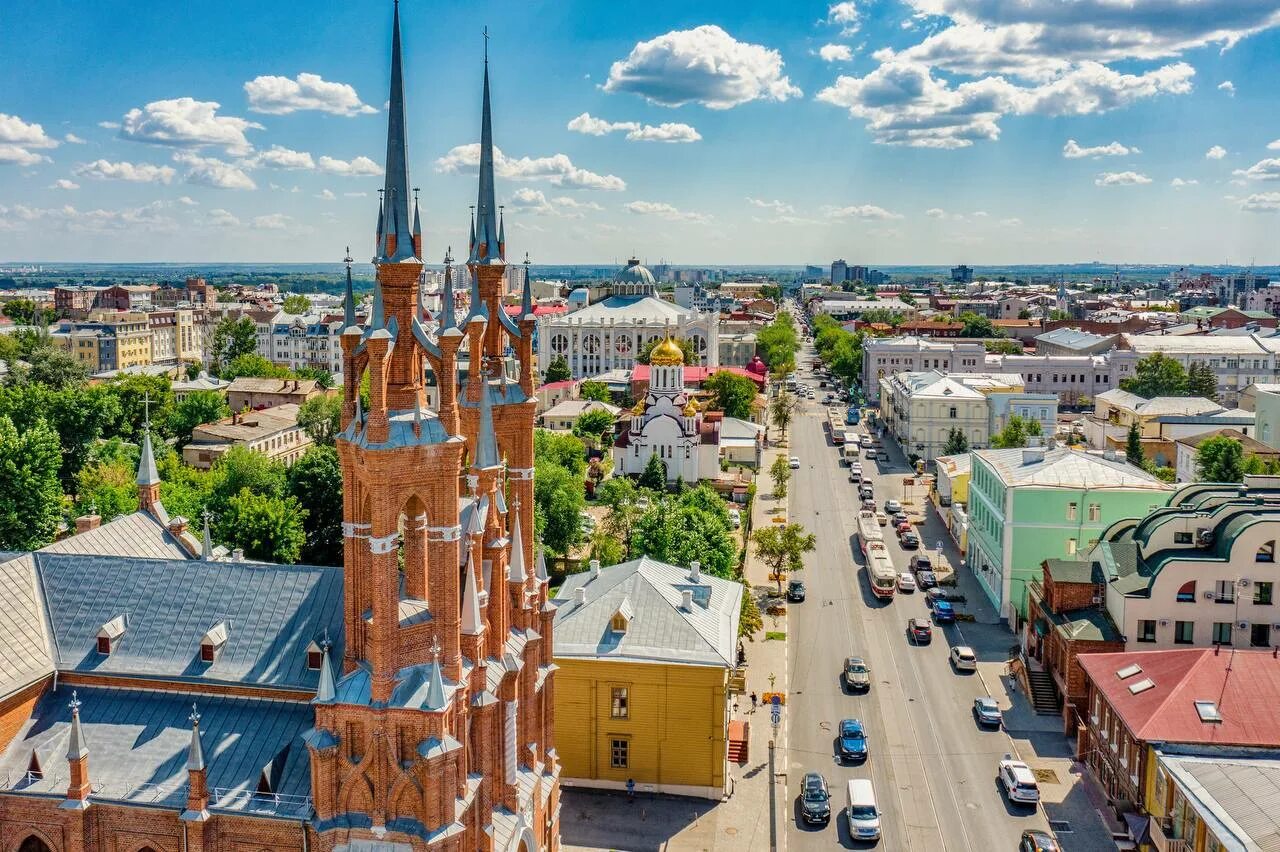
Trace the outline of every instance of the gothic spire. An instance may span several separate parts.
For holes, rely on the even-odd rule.
[[[454,261],[450,246],[447,250],[444,260],[444,280],[438,330],[443,331],[455,327],[456,323],[453,285],[452,278],[454,273],[452,265]]]
[[[472,246],[470,262],[490,264],[504,262],[503,247],[500,239],[497,207],[495,200],[494,171],[494,150],[492,128],[489,75],[487,50],[488,36],[486,27],[485,34],[485,50],[479,173],[477,204],[476,237]]]
[[[433,663],[428,686],[428,690],[425,703],[429,710],[443,710],[446,704],[440,659],[441,648],[437,639],[433,639],[431,651],[433,655]]]
[[[376,330],[384,328],[385,322],[385,310],[381,282],[375,278],[374,287],[372,297],[372,304],[368,326],[370,330]]]
[[[531,262],[527,251],[525,257],[523,264],[524,279],[523,283],[520,319],[527,319],[534,313],[533,306],[531,274]]]
[[[414,196],[414,207],[412,233],[416,237],[421,237],[422,233],[419,202],[418,194],[419,190],[416,186],[413,190]]]
[[[379,246],[379,261],[396,261],[414,257],[414,251],[409,212],[409,182],[407,162],[407,145],[406,116],[399,12],[397,0],[394,10],[386,160],[383,204],[386,212],[383,218],[384,237]],[[394,252],[389,250],[389,237],[394,237]]]
[[[186,766],[187,771],[203,771],[206,767],[199,732],[200,714],[193,703],[193,709],[189,719],[192,724],[192,733]]]
[[[334,701],[336,695],[336,689],[329,654],[329,644],[327,640],[322,645],[322,661],[316,695],[313,701],[319,703]]]
[[[344,259],[346,270],[346,280],[344,298],[344,321],[343,326],[344,330],[356,325],[356,318],[352,279],[352,267],[353,259],[348,245]]]
[[[466,573],[461,612],[461,630],[464,635],[476,635],[480,633],[482,624],[480,606],[474,566],[468,563],[464,569]]]
[[[515,583],[523,583],[527,580],[520,524],[519,502],[515,504],[516,510],[513,514],[513,519],[511,535],[511,550],[508,568],[508,581]]]
[[[136,479],[136,484],[140,486],[151,486],[161,484],[153,452],[150,431],[149,408],[149,398],[146,402],[147,410],[146,419],[144,423],[144,433]]]
[[[88,756],[89,752],[88,745],[81,728],[80,713],[81,703],[75,691],[73,691],[72,699],[69,705],[72,715],[70,734],[66,756],[69,761],[76,761]]]
[[[203,527],[202,548],[201,559],[207,562],[213,558],[213,549],[210,532],[210,519],[211,515],[210,511],[206,508],[203,513]]]
[[[482,371],[480,375],[471,377],[471,380],[480,382],[479,421],[475,454],[472,468],[479,469],[497,468],[500,464],[492,416],[492,403],[490,397],[490,386]]]
[[[535,564],[535,576],[539,582],[549,582],[549,576],[545,557],[545,553],[543,549],[539,548]]]

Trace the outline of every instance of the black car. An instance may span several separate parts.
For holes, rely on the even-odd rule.
[[[802,782],[801,797],[801,813],[805,822],[811,824],[821,824],[829,821],[831,813],[829,789],[825,780],[821,774],[816,772],[811,772],[804,775]]]
[[[786,597],[789,602],[803,602],[806,597],[806,590],[803,581],[799,580],[790,580],[787,588]]]
[[[920,540],[917,534],[911,531],[905,531],[900,536],[900,544],[903,549],[910,550],[914,550],[920,548]]]
[[[1041,830],[1025,830],[1022,835],[1021,841],[1018,848],[1019,852],[1061,852],[1061,847],[1057,840],[1047,833]]]

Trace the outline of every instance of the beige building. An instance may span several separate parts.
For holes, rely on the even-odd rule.
[[[563,431],[570,431],[579,417],[591,411],[605,411],[616,419],[623,409],[616,406],[595,400],[569,399],[557,404],[542,415],[542,427],[550,430]]]
[[[1051,430],[1056,416],[1056,405],[1053,398],[1038,394],[1025,394],[1022,377],[1016,373],[983,373],[949,374],[929,370],[924,372],[896,373],[880,379],[880,401],[881,415],[891,433],[906,452],[929,461],[941,455],[953,430],[963,433],[971,450],[988,447],[993,430],[998,432],[1014,414],[1042,422],[1042,429]]]
[[[202,361],[202,325],[196,322],[195,312],[190,309],[176,308],[167,310],[157,310],[147,313],[152,339],[152,359],[154,363],[163,364],[196,363]]]
[[[289,404],[300,405],[313,396],[325,393],[315,379],[280,379],[245,377],[238,377],[231,382],[227,389],[228,404],[232,411],[241,411],[245,409],[262,409]]]
[[[196,427],[193,431],[191,441],[183,450],[184,462],[199,469],[209,469],[217,460],[234,446],[243,446],[263,454],[288,466],[295,462],[314,443],[298,424],[299,405],[285,404],[275,407],[241,414],[235,413],[229,418]]]

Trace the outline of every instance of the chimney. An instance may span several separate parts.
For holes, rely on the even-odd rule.
[[[1043,462],[1045,458],[1045,452],[1043,447],[1028,447],[1023,449],[1022,454],[1022,461],[1024,465],[1028,465]]]
[[[75,527],[77,535],[97,528],[101,525],[101,516],[96,513],[82,516],[75,518]]]
[[[241,548],[234,548],[231,553],[231,562],[244,562],[244,550]]]
[[[174,516],[171,520],[168,526],[168,530],[175,536],[180,536],[185,533],[188,527],[188,523],[187,519],[181,516]]]
[[[1108,461],[1117,461],[1118,457],[1116,450],[1112,449],[1108,449],[1103,451],[1103,458]]]
[[[689,579],[691,583],[697,584],[701,582],[700,565],[700,561],[691,561],[690,564]]]
[[[682,602],[681,606],[683,610],[690,611],[693,609],[693,591],[686,589],[682,591]]]
[[[600,578],[601,570],[600,561],[597,559],[593,559],[589,562],[591,574],[591,579],[594,580]]]
[[[577,586],[574,591],[574,601],[578,606],[585,605],[586,601],[586,590],[585,586]]]

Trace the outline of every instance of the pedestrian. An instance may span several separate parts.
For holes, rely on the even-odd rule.
[[[626,785],[627,794],[629,800],[633,800],[634,798],[635,783],[633,779],[628,778]]]
[[[750,695],[750,699],[752,707],[752,712],[754,713],[756,709],[758,701],[758,697],[756,693],[752,692]]]

